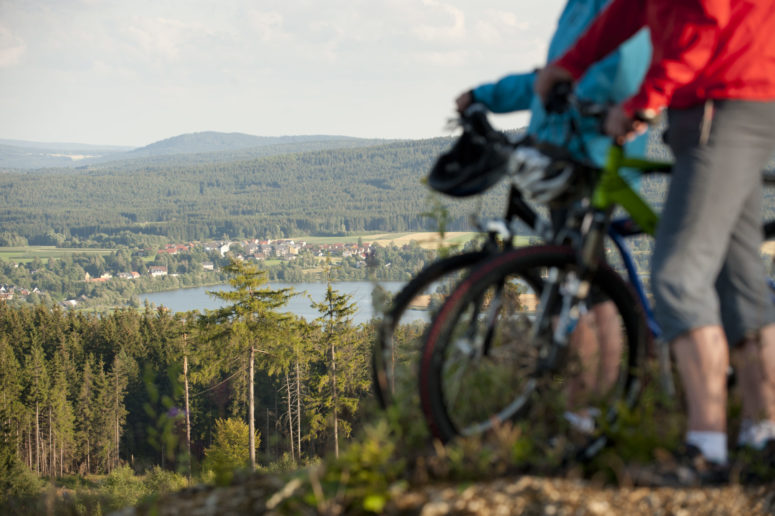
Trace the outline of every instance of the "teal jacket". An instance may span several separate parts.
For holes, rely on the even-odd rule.
[[[590,68],[577,85],[577,94],[580,98],[609,103],[618,103],[636,94],[651,59],[651,47],[648,34],[644,29],[626,42],[616,51]],[[541,140],[560,145],[565,142],[567,126],[557,114],[547,117],[540,99],[534,94],[533,83],[537,72],[509,75],[493,83],[481,85],[472,90],[474,101],[482,103],[492,112],[502,113],[531,109],[531,118],[527,131]],[[548,50],[547,62],[551,62],[562,56],[609,1],[607,0],[568,0],[559,20]],[[584,145],[580,141],[571,142],[569,150],[579,157],[588,159],[601,166],[604,162],[611,139],[599,133],[599,122],[585,119],[581,125]],[[642,135],[627,144],[627,153],[644,156],[648,136]]]

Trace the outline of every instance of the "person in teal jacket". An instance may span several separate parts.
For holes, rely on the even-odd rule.
[[[541,99],[534,92],[534,82],[537,71],[508,75],[495,82],[482,84],[460,95],[456,101],[458,110],[462,111],[473,102],[481,103],[493,113],[506,113],[530,109],[531,117],[527,131],[539,140],[559,145],[564,142],[567,126],[557,115],[547,118]],[[576,86],[577,97],[597,102],[616,104],[628,98],[637,92],[651,59],[651,48],[649,34],[644,30],[634,36],[608,57],[591,68]],[[568,0],[559,19],[548,49],[547,62],[551,62],[564,54],[606,5],[609,0]],[[580,141],[570,142],[569,150],[579,157],[591,160],[598,165],[603,165],[611,140],[601,133],[599,122],[595,120],[585,120],[582,125],[584,150]],[[647,136],[642,135],[626,144],[627,153],[645,155]],[[638,179],[632,175],[626,178],[633,184]]]
[[[460,95],[456,100],[457,109],[461,112],[474,102],[482,104],[493,113],[505,113],[530,109],[531,117],[527,132],[538,140],[564,146],[578,158],[587,159],[602,167],[612,140],[601,132],[599,121],[594,119],[581,120],[581,138],[566,142],[567,121],[564,114],[547,116],[540,97],[533,92],[537,71],[508,75],[495,82],[482,84]],[[614,325],[604,324],[618,315],[612,301],[597,302],[580,322],[570,342],[583,366],[582,373],[570,382],[568,393],[568,410],[564,415],[575,429],[584,432],[593,432],[595,425],[594,418],[600,413],[593,408],[585,408],[587,398],[607,392],[616,383],[621,356],[622,340]],[[637,92],[651,60],[651,45],[648,33],[644,30],[635,35],[605,59],[593,66],[577,84],[575,92],[579,98],[614,105],[628,98]],[[549,46],[547,62],[551,62],[563,55],[607,4],[609,0],[569,0],[564,8]],[[633,155],[645,155],[648,135],[644,134],[626,143],[626,151]],[[635,171],[623,171],[622,175],[634,189],[638,187],[639,177]],[[565,217],[564,210],[552,213],[556,225]]]

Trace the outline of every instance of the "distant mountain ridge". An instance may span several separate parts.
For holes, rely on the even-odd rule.
[[[240,150],[277,145],[302,144],[312,142],[318,142],[335,143],[343,141],[351,142],[363,139],[351,137],[319,135],[299,136],[262,137],[241,133],[226,133],[210,131],[184,134],[165,139],[134,150],[130,154],[140,156],[152,156],[176,154],[207,153]]]
[[[135,147],[129,146],[88,144],[69,142],[43,142],[7,139],[0,139],[0,146],[7,146],[33,149],[54,150],[69,150],[76,149],[87,150],[93,152],[124,152],[132,150]]]
[[[435,229],[437,222],[427,213],[444,213],[448,230],[470,230],[472,213],[486,217],[501,216],[509,182],[504,180],[480,198],[453,199],[431,195],[423,181],[439,155],[457,141],[454,136],[420,140],[404,140],[365,146],[365,140],[332,137],[262,138],[263,146],[200,153],[174,154],[192,144],[197,148],[223,149],[240,142],[257,143],[248,136],[202,133],[152,143],[151,156],[77,167],[7,171],[0,173],[0,239],[46,246],[67,239],[133,246],[150,239],[163,238],[175,242],[261,235],[329,235],[377,231],[426,231]],[[665,185],[644,178],[642,189],[650,200],[660,201]],[[651,155],[661,155],[668,152],[655,136],[651,143]],[[327,147],[301,152],[304,147]]]
[[[299,152],[368,146],[387,143],[395,140],[368,139],[344,136],[320,135],[264,137],[240,133],[227,133],[207,131],[184,134],[161,140],[139,148],[71,143],[47,143],[0,139],[0,168],[11,169],[70,168],[138,160],[150,160],[152,164],[169,163],[172,156],[179,156],[174,160],[180,164],[223,162]]]
[[[4,139],[0,139],[0,168],[19,169],[28,169],[58,167],[77,166],[83,162],[123,153],[131,150],[131,147],[69,143],[37,142]]]

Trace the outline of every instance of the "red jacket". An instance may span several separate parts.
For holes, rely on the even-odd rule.
[[[630,115],[645,109],[658,111],[667,106],[683,108],[703,102],[709,98],[718,99],[775,100],[775,3],[771,0],[613,0],[569,51],[555,63],[579,79],[590,65],[604,57],[644,26],[649,28],[653,47],[652,62],[638,93],[624,103],[624,110]]]

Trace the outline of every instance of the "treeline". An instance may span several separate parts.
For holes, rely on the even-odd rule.
[[[89,166],[82,169],[43,169],[30,172],[0,171],[0,245],[117,246],[139,247],[153,240],[182,241],[250,237],[282,238],[303,235],[341,235],[367,231],[422,231],[436,229],[436,221],[422,215],[429,210],[429,190],[421,184],[439,155],[455,141],[451,138],[405,141],[365,147],[301,152],[257,158],[211,162],[188,159],[195,155],[167,157],[160,161],[131,161]],[[480,199],[442,199],[448,210],[448,229],[470,229],[469,215],[476,212],[488,216],[503,214],[505,191],[502,184]],[[650,133],[649,154],[656,159],[672,159],[662,140],[660,127]],[[666,182],[646,194],[652,200],[662,199]]]
[[[121,310],[100,316],[48,306],[14,307],[0,301],[0,476],[7,481],[23,470],[51,477],[67,474],[107,473],[125,463],[142,472],[156,465],[184,472],[201,471],[200,463],[215,471],[247,466],[248,448],[241,445],[237,463],[218,464],[219,457],[235,455],[229,449],[218,450],[219,440],[234,446],[219,430],[241,427],[225,421],[242,421],[254,431],[258,467],[282,460],[291,464],[335,451],[358,424],[363,401],[370,396],[368,351],[374,329],[371,325],[354,326],[350,321],[354,308],[347,297],[330,287],[324,299],[315,302],[321,317],[309,322],[278,312],[291,292],[267,289],[265,271],[234,261],[228,268],[233,290],[221,293],[228,306],[208,314],[172,314],[163,310]]]
[[[452,143],[452,138],[410,141],[365,148],[319,151],[224,163],[138,166],[131,163],[89,168],[85,170],[49,169],[26,173],[0,172],[0,245],[124,245],[132,247],[145,238],[162,237],[169,241],[182,241],[264,236],[272,239],[303,234],[340,235],[363,231],[407,231],[436,229],[435,221],[421,215],[427,210],[429,190],[421,184],[437,156]],[[476,201],[450,202],[450,229],[467,227],[469,214],[477,209]],[[497,202],[482,203],[484,213],[499,214],[503,209],[502,193]]]

